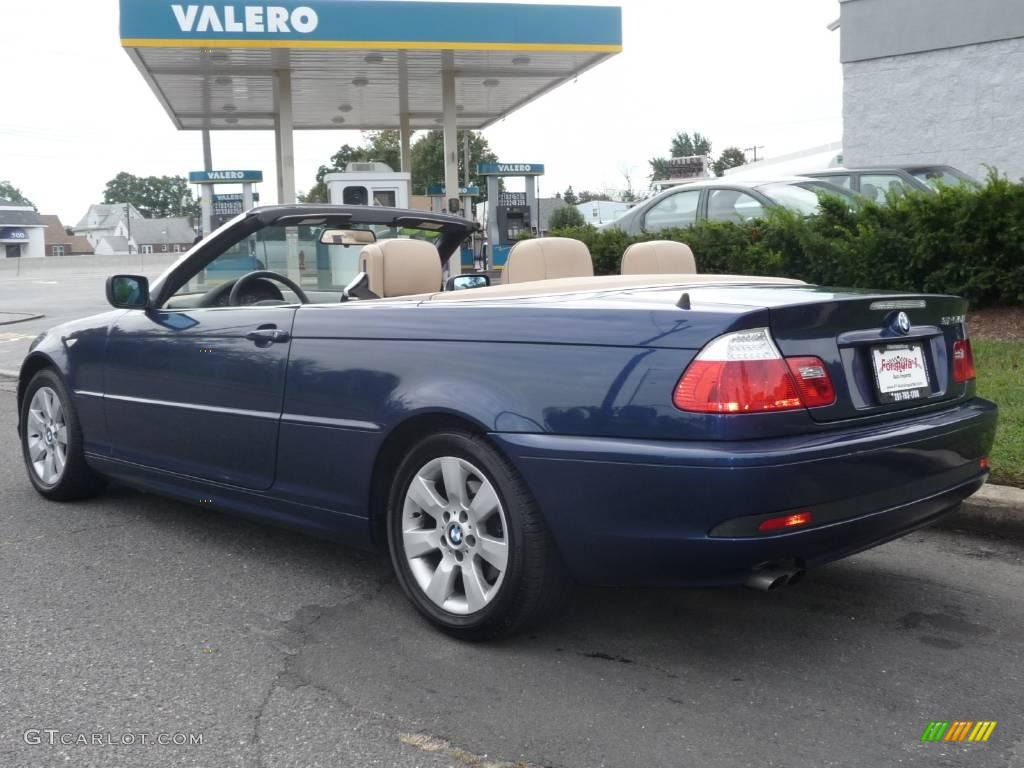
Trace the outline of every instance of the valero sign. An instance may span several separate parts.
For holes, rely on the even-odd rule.
[[[315,10],[304,5],[291,9],[277,5],[263,6],[250,5],[240,6],[189,5],[171,4],[171,10],[180,31],[184,33],[198,32],[237,33],[292,33],[309,34],[317,29],[319,18]]]
[[[428,49],[556,51],[579,53],[616,53],[622,49],[621,10],[616,7],[482,2],[440,2],[423,0],[243,0],[120,0],[120,28],[122,44],[127,47],[227,47],[244,41],[244,47],[358,48]]]
[[[534,176],[543,175],[546,167],[542,164],[514,163],[487,163],[489,164],[478,164],[478,175],[497,176]]]
[[[213,170],[209,171],[194,171],[189,173],[189,181],[194,184],[215,183],[256,183],[264,181],[262,171],[246,170]]]

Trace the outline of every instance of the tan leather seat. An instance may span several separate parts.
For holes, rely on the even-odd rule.
[[[579,240],[557,237],[547,237],[520,241],[510,251],[503,275],[503,282],[507,284],[529,282],[555,278],[578,277],[589,277],[594,275],[592,258],[587,246]]]
[[[687,244],[671,241],[647,241],[633,244],[627,248],[621,260],[621,275],[654,274],[697,274],[697,268],[694,254]]]
[[[442,277],[442,268],[439,254],[435,246],[424,241],[408,239],[386,239],[364,247],[359,256],[360,270],[369,274],[369,290],[381,298],[396,297],[436,292],[441,289]]]

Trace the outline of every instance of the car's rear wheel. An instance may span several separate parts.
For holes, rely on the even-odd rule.
[[[63,382],[55,372],[45,368],[34,375],[28,385],[22,402],[21,423],[23,455],[30,480],[38,492],[47,498],[60,501],[85,498],[96,493],[103,485],[103,480],[85,462],[80,425],[69,394]]]
[[[445,432],[426,437],[410,450],[399,466],[388,507],[388,536],[392,559],[402,587],[418,610],[434,625],[462,639],[490,639],[518,632],[543,620],[563,602],[570,584],[552,539],[529,490],[514,468],[482,437],[462,432]]]

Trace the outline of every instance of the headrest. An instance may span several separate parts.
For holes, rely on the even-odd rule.
[[[621,275],[647,274],[697,274],[697,268],[694,255],[690,247],[683,243],[662,240],[636,243],[628,247],[623,255],[621,263]]]
[[[382,298],[394,297],[436,292],[441,290],[442,268],[439,254],[435,246],[425,241],[409,239],[386,239],[364,247],[359,256],[360,270],[369,274],[369,290]]]
[[[510,251],[502,279],[505,284],[528,282],[556,278],[593,276],[593,262],[586,244],[574,239],[557,237],[547,237],[520,241]]]

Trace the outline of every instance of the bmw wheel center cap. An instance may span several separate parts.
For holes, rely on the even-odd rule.
[[[460,525],[456,524],[451,527],[449,531],[449,538],[452,544],[456,546],[461,545],[463,538],[463,532]]]

